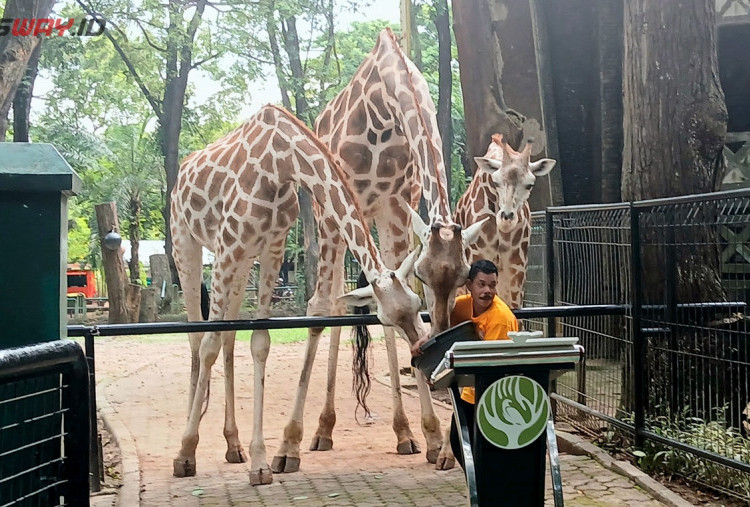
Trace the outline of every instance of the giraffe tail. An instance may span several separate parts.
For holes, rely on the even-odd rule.
[[[206,285],[202,281],[201,286],[201,311],[203,320],[207,321],[209,319],[210,303],[210,299]]]
[[[201,287],[200,293],[201,297],[201,312],[203,320],[206,321],[209,319],[210,303],[210,299],[206,285],[202,282],[200,287]],[[206,398],[204,404],[203,410],[200,416],[201,421],[203,417],[207,411],[210,398],[210,371],[209,373],[209,378],[207,388]]]
[[[371,381],[369,371],[369,361],[370,359],[368,355],[371,338],[369,331],[366,325],[355,326],[355,339],[353,343],[353,359],[352,370],[353,374],[352,389],[357,401],[357,406],[355,410],[355,419],[359,423],[357,416],[357,411],[361,406],[365,412],[365,419],[370,418],[371,413],[366,403],[366,399],[371,389]],[[360,315],[365,315],[370,313],[369,306],[354,307],[354,313]],[[360,273],[357,283],[358,288],[367,286],[368,284],[363,272]]]

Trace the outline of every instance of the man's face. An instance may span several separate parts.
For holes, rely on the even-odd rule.
[[[471,295],[476,312],[480,313],[489,308],[496,293],[498,278],[497,274],[489,274],[478,272],[473,280],[467,281],[467,287]]]

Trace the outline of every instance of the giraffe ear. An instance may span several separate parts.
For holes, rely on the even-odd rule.
[[[463,231],[462,232],[462,237],[465,248],[474,244],[478,238],[481,231],[481,229],[484,224],[490,217],[486,217],[480,221],[473,224]]]
[[[375,295],[371,284],[368,286],[356,289],[340,296],[338,299],[345,302],[347,304],[353,306],[370,306],[376,304]]]
[[[529,166],[532,173],[537,177],[545,175],[549,173],[556,165],[556,161],[552,159],[546,158],[532,163]]]
[[[491,174],[502,167],[502,161],[485,157],[474,157],[474,159],[477,164],[477,172],[482,171],[487,172]]]
[[[429,235],[430,231],[429,227],[425,224],[420,215],[412,208],[408,207],[411,213],[412,219],[412,228],[414,232],[419,238],[420,242],[424,243],[427,239]]]

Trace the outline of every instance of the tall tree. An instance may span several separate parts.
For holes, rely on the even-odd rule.
[[[166,228],[166,240],[165,249],[172,265],[172,244],[169,224],[170,194],[176,180],[180,157],[179,144],[189,75],[191,71],[220,54],[212,52],[197,62],[194,56],[194,49],[197,35],[208,0],[198,0],[189,3],[178,0],[168,0],[160,5],[161,12],[148,13],[145,20],[140,8],[128,2],[107,14],[96,10],[92,0],[76,0],[88,15],[104,17],[109,25],[117,27],[114,12],[125,12],[124,21],[141,29],[145,43],[150,48],[152,55],[156,52],[163,64],[161,70],[163,81],[157,85],[150,83],[141,74],[138,67],[139,50],[130,44],[126,31],[122,29],[108,29],[105,33],[148,102],[158,120],[158,136],[163,157],[166,182],[165,205],[163,212]]]
[[[18,87],[25,74],[27,65],[37,47],[41,42],[41,37],[29,35],[25,36],[14,36],[10,34],[4,34],[0,39],[0,141],[5,141],[9,111]],[[18,19],[25,19],[48,18],[55,0],[7,0],[3,13],[3,18]]]

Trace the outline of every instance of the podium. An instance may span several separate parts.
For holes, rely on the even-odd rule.
[[[563,505],[562,487],[552,413],[548,395],[549,382],[565,371],[571,370],[582,360],[584,352],[576,337],[546,338],[539,332],[509,332],[510,340],[478,341],[472,323],[467,322],[443,332],[426,343],[415,363],[435,388],[448,388],[453,402],[454,416],[459,433],[466,477],[472,506],[543,506],[545,494],[546,450],[549,454],[555,506]],[[458,403],[462,387],[475,387],[475,404]],[[466,407],[472,407],[475,415],[472,427],[467,424]]]

